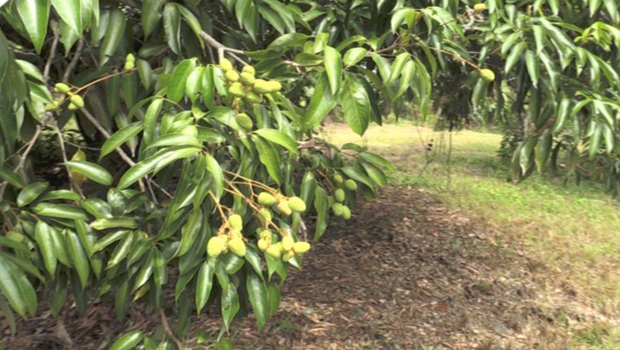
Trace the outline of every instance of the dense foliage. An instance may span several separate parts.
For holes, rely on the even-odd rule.
[[[437,112],[451,129],[471,120],[495,120],[506,127],[506,146],[513,154],[513,178],[520,179],[551,164],[569,173],[603,176],[611,187],[620,189],[620,166],[617,154],[618,80],[619,14],[615,0],[490,1],[473,5],[475,1],[318,1],[236,0],[209,1],[121,0],[0,0],[0,134],[2,235],[0,239],[0,308],[14,326],[12,309],[23,317],[35,314],[39,296],[44,296],[53,314],[59,314],[71,294],[77,308],[84,313],[90,297],[112,298],[121,317],[132,300],[145,300],[158,312],[168,302],[176,302],[177,336],[185,332],[191,311],[200,312],[209,304],[218,305],[226,329],[235,316],[252,308],[260,329],[279,306],[279,282],[285,281],[288,265],[299,266],[311,239],[319,239],[326,229],[330,213],[347,219],[358,193],[371,200],[377,187],[386,183],[384,170],[392,167],[386,160],[352,143],[339,149],[321,139],[320,124],[333,110],[341,110],[346,123],[359,135],[390,111],[400,115],[404,105],[411,104],[423,115]],[[119,340],[118,348],[128,348],[144,340],[138,331]],[[42,171],[42,158],[61,165],[51,174]],[[308,232],[304,219],[313,219],[314,233]],[[165,299],[167,289],[174,289],[174,301]],[[66,173],[67,182],[54,181]]]

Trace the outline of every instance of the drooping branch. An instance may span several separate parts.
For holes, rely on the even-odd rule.
[[[245,51],[233,48],[228,47],[219,42],[214,38],[203,30],[200,34],[201,39],[208,45],[218,51],[218,59],[221,61],[224,57],[225,53],[237,61],[244,65],[249,65],[249,64],[236,55],[241,55],[245,54]]]

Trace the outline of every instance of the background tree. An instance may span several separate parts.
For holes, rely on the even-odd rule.
[[[330,213],[348,218],[358,192],[370,200],[387,179],[383,171],[392,167],[386,160],[351,143],[339,149],[323,141],[318,128],[330,111],[340,109],[347,124],[361,136],[372,122],[380,124],[386,111],[400,115],[405,104],[413,104],[422,115],[443,111],[444,125],[453,129],[469,119],[498,122],[507,130],[504,148],[512,154],[515,181],[551,164],[571,174],[601,175],[613,189],[620,188],[616,148],[618,107],[618,9],[613,0],[490,2],[476,5],[473,1],[334,1],[330,2],[258,0],[218,1],[0,0],[0,117],[3,232],[0,241],[0,308],[12,320],[11,308],[20,315],[34,314],[39,296],[45,297],[54,315],[61,311],[69,289],[79,310],[85,311],[89,296],[113,298],[118,314],[123,316],[130,300],[145,300],[159,313],[165,303],[175,303],[180,324],[185,325],[192,310],[201,312],[208,303],[219,305],[226,329],[237,314],[253,309],[260,329],[279,306],[278,281],[285,280],[289,264],[298,266],[310,240],[322,237]],[[138,344],[144,336],[136,331],[119,340],[120,344]],[[43,157],[54,169],[52,176],[41,171]],[[315,228],[311,238],[303,219],[312,217]],[[174,289],[175,300],[165,300],[166,289]],[[65,173],[68,181],[48,184]],[[173,286],[168,276],[178,276]]]

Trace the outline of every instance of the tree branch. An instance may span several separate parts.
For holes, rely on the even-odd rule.
[[[62,80],[63,82],[67,83],[69,79],[69,77],[71,73],[74,69],[78,62],[81,56],[84,43],[84,42],[83,38],[79,38],[78,45],[75,52],[74,56],[71,61],[69,65],[65,71]]]
[[[203,30],[200,34],[201,39],[208,45],[218,51],[218,57],[220,61],[224,58],[224,54],[227,53],[231,57],[239,62],[244,65],[249,65],[249,64],[236,55],[238,54],[241,55],[245,54],[245,51],[228,47],[219,42],[214,38]]]
[[[57,45],[60,38],[59,30],[55,28],[54,24],[53,26],[52,24],[52,29],[54,33],[54,36],[50,50],[50,54],[44,68],[43,74],[43,78],[44,82],[48,87],[49,85],[48,83],[49,79],[49,74],[52,62],[55,56],[56,52]]]

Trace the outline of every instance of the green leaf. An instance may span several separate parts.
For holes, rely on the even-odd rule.
[[[110,269],[118,264],[128,255],[133,244],[136,234],[135,232],[131,232],[126,235],[122,239],[111,254],[107,264],[106,269]]]
[[[365,58],[368,52],[368,50],[364,48],[358,47],[357,48],[353,48],[347,51],[345,54],[343,59],[345,66],[349,67],[355,65],[364,58]]]
[[[255,272],[263,279],[262,261],[258,253],[252,248],[248,246],[248,248],[246,252],[245,259],[250,265]]]
[[[22,0],[17,2],[17,10],[28,34],[38,54],[40,54],[47,32],[50,8],[49,0]]]
[[[144,336],[141,330],[136,330],[131,332],[124,335],[113,343],[109,350],[126,350],[135,349],[138,344],[142,341]]]
[[[104,230],[112,228],[127,228],[134,229],[139,227],[139,221],[135,219],[131,218],[120,217],[118,218],[106,218],[95,220],[89,226],[96,230]]]
[[[18,195],[16,200],[18,207],[22,207],[27,205],[36,199],[43,192],[48,188],[49,184],[48,182],[39,182],[28,185]]]
[[[8,323],[10,331],[11,331],[11,335],[15,335],[17,329],[16,324],[15,315],[14,317],[13,313],[9,307],[8,302],[0,293],[0,310],[4,316],[5,318],[6,323]]]
[[[151,34],[159,20],[161,19],[162,15],[162,8],[166,1],[167,0],[143,0],[142,3],[141,16],[141,20],[145,37],[147,37]]]
[[[592,158],[599,152],[601,144],[603,127],[604,124],[600,123],[597,123],[593,129],[592,135],[590,136],[589,145],[589,157]]]
[[[23,60],[17,59],[15,59],[15,61],[19,66],[22,71],[27,75],[34,78],[40,82],[44,82],[42,73],[41,72],[38,67],[37,67],[31,63]]]
[[[340,52],[330,46],[326,46],[324,50],[324,63],[329,82],[330,87],[332,95],[336,95],[339,89],[342,76],[342,61]]]
[[[62,204],[38,203],[33,209],[37,215],[51,217],[68,219],[81,220],[87,220],[88,218],[87,214],[85,213],[83,209],[74,206]]]
[[[416,11],[414,9],[408,8],[401,8],[396,11],[392,16],[390,23],[392,32],[395,33],[396,31],[406,19],[407,18],[411,18],[411,19],[416,15]],[[408,22],[405,23],[409,24]]]
[[[15,311],[23,317],[26,317],[26,309],[30,313],[34,315],[36,311],[36,303],[37,305],[36,295],[34,289],[24,274],[21,273],[14,264],[0,255],[0,291]]]
[[[177,7],[172,3],[167,3],[164,7],[163,16],[164,28],[167,41],[168,45],[173,52],[178,55],[182,54],[181,53],[180,38],[180,14]]]
[[[343,167],[341,170],[342,172],[352,179],[362,183],[366,185],[371,189],[374,189],[374,186],[371,180],[367,176],[357,169],[352,167]]]
[[[124,13],[119,9],[115,9],[111,11],[108,29],[105,35],[100,51],[100,66],[103,66],[116,51],[124,34],[126,26],[126,18]]]
[[[141,178],[154,170],[158,163],[160,161],[172,151],[166,150],[161,151],[150,157],[136,164],[126,171],[119,181],[117,188],[120,190],[124,189],[130,186]]]
[[[55,9],[58,14],[61,18],[73,31],[79,35],[83,34],[82,33],[82,26],[81,3],[84,1],[78,0],[50,0]]]
[[[69,231],[67,233],[66,239],[69,255],[77,272],[82,288],[85,288],[88,281],[89,271],[89,264],[87,255],[85,251],[80,242],[78,235],[75,232]]]
[[[276,315],[275,314],[279,308],[281,299],[281,295],[280,290],[277,285],[277,284],[272,281],[267,283],[267,287],[269,302],[269,312],[270,316]]]
[[[77,171],[85,176],[89,179],[93,181],[107,186],[111,185],[113,181],[113,177],[107,170],[100,166],[96,164],[90,162],[84,161],[68,161],[62,164],[66,165],[72,169]]]
[[[539,64],[536,59],[534,52],[531,50],[527,50],[525,55],[526,61],[526,66],[530,77],[534,86],[538,86],[539,74]]]
[[[509,73],[518,60],[526,46],[526,42],[520,42],[520,43],[513,47],[511,52],[507,58],[506,60],[504,72],[507,74]]]
[[[268,319],[270,312],[270,308],[267,289],[262,279],[255,273],[248,273],[246,279],[246,285],[249,297],[257,322],[259,331],[262,330]]]
[[[25,186],[24,185],[18,174],[6,168],[0,168],[0,179],[1,179],[18,188],[22,188]],[[3,115],[2,118],[4,117]]]
[[[5,252],[0,251],[0,255],[4,256],[4,258],[10,261],[23,271],[28,273],[39,279],[42,282],[46,282],[44,277],[36,266],[27,260],[21,259],[15,256]]]
[[[238,294],[234,284],[227,287],[228,288],[223,288],[221,296],[221,312],[224,322],[224,328],[228,330],[232,321],[240,308]]]
[[[46,269],[51,276],[55,276],[55,273],[57,265],[57,254],[50,227],[44,222],[39,220],[35,227],[35,241],[36,241],[44,263]]]
[[[372,164],[363,162],[361,162],[362,165],[368,175],[374,182],[380,186],[382,186],[386,185],[388,181],[386,175],[378,168]]]
[[[324,233],[327,227],[327,221],[329,217],[329,205],[327,192],[321,187],[317,185],[315,192],[314,206],[317,212],[317,218],[315,234],[314,238],[314,242],[318,241]]]
[[[224,176],[223,171],[218,161],[214,157],[209,154],[205,154],[207,166],[207,170],[210,172],[213,177],[214,182],[213,183],[213,190],[215,195],[219,199],[223,193],[224,189]]]
[[[312,97],[304,118],[304,130],[311,130],[320,124],[327,115],[336,105],[336,100],[331,93],[329,86],[328,78],[326,73],[323,73],[318,80]]]
[[[95,253],[104,249],[111,244],[123,238],[128,234],[132,234],[131,231],[125,230],[121,230],[107,234],[98,241],[93,245],[91,251],[91,255]]]
[[[80,201],[81,197],[75,192],[68,190],[54,190],[56,191],[51,191],[45,194],[41,199],[42,201],[57,200],[61,200]]]
[[[173,73],[169,83],[167,93],[167,97],[171,100],[177,103],[181,101],[181,100],[185,94],[186,87],[188,78],[194,69],[195,67],[195,59],[187,59],[178,64]]]
[[[273,129],[266,128],[262,129],[255,130],[255,133],[267,140],[276,144],[280,145],[284,147],[292,153],[294,154],[298,154],[297,144],[291,137],[284,133],[280,131]]]
[[[190,146],[201,147],[201,144],[197,138],[191,135],[184,134],[178,133],[173,134],[167,134],[159,138],[149,145],[146,149],[154,148],[159,147],[174,146],[179,145]]]
[[[397,56],[392,65],[391,72],[389,77],[383,84],[387,85],[397,79],[400,74],[407,63],[410,62],[410,57],[411,57],[409,53],[402,53]]]
[[[206,304],[210,296],[213,285],[215,268],[215,264],[217,263],[217,259],[210,259],[204,262],[201,267],[198,274],[196,288],[196,304],[197,314],[200,314],[202,310]]]
[[[276,39],[269,45],[267,49],[272,49],[280,47],[297,46],[302,44],[308,39],[307,35],[299,33],[290,33],[282,36]]]
[[[106,202],[98,198],[89,198],[81,202],[83,208],[90,214],[94,216],[96,219],[100,219],[109,218],[113,217],[112,210],[111,206]]]
[[[369,97],[364,87],[354,75],[347,75],[345,81],[341,98],[342,109],[345,120],[354,132],[362,136],[369,124],[371,110]]]
[[[371,163],[379,167],[383,167],[386,168],[391,171],[395,171],[396,169],[394,165],[390,162],[384,158],[374,153],[364,151],[360,153],[359,152],[359,157],[370,163]]]
[[[269,174],[276,183],[281,184],[282,172],[280,158],[277,153],[270,144],[266,143],[261,139],[257,137],[253,137],[259,156],[260,161],[266,168]]]

